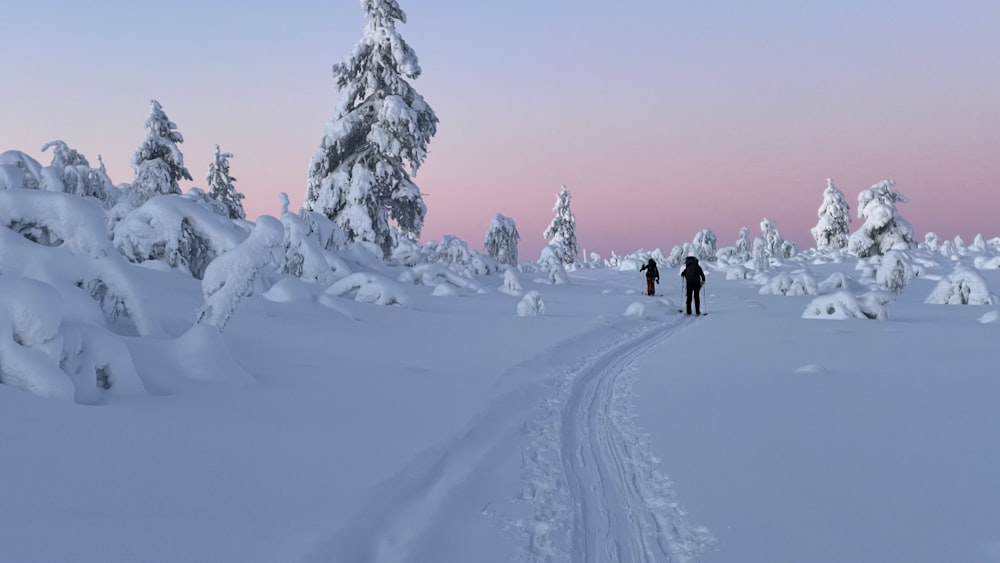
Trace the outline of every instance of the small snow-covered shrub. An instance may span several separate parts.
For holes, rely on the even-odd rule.
[[[51,165],[42,169],[42,188],[51,191],[59,191],[83,197],[91,197],[97,199],[105,209],[111,208],[120,197],[120,192],[113,184],[107,174],[102,163],[98,169],[91,168],[86,158],[61,140],[55,140],[43,146],[42,151],[53,148],[53,159]]]
[[[566,254],[565,250],[559,242],[551,242],[542,249],[538,262],[538,266],[541,271],[547,273],[547,277],[546,282],[552,284],[565,284],[569,283],[568,276],[564,267],[564,262],[563,258]]]
[[[480,288],[479,284],[470,278],[462,276],[450,270],[443,263],[422,263],[403,271],[396,279],[401,283],[411,283],[417,285],[436,286],[442,283],[447,283],[453,286],[478,292]]]
[[[985,256],[978,256],[974,258],[973,264],[976,268],[982,270],[996,269],[1000,268],[1000,256],[987,257]]]
[[[209,196],[209,195],[204,189],[197,187],[193,187],[188,190],[190,191],[180,196],[197,204],[218,215],[222,216],[229,217],[229,210],[226,204]]]
[[[283,238],[283,230],[281,224],[271,216],[262,216],[258,220],[253,230],[246,240],[214,260],[207,267],[201,284],[206,303],[199,313],[198,323],[214,326],[221,331],[242,300],[259,289],[266,289],[256,287],[262,270],[269,267],[276,270],[280,268],[279,256]]]
[[[444,235],[441,241],[430,241],[423,248],[423,261],[430,263],[441,263],[457,274],[468,277],[475,275],[486,275],[500,271],[499,265],[490,257],[468,247],[466,242],[456,236]]]
[[[820,294],[831,294],[842,290],[853,291],[859,288],[860,284],[855,283],[850,277],[841,272],[835,272],[818,284],[818,289]]]
[[[186,269],[197,279],[201,279],[209,263],[217,256],[233,248],[245,238],[245,233],[228,218],[216,214],[196,203],[177,195],[156,196],[126,215],[114,228],[113,240],[120,252],[129,260],[137,263],[149,260],[161,260],[171,266]]]
[[[903,288],[909,283],[914,276],[914,271],[907,256],[903,252],[896,250],[889,250],[882,258],[880,263],[875,273],[875,279],[879,286],[893,294],[898,295],[902,292]]]
[[[498,290],[509,295],[516,296],[522,295],[524,291],[517,274],[513,268],[508,268],[504,274],[504,281],[502,286]]]
[[[319,234],[313,230],[316,224],[288,211],[288,196],[281,192],[281,221],[284,232],[283,246],[284,250],[284,271],[303,280],[318,283],[325,286],[333,282],[337,275],[345,275],[350,273],[350,269],[345,262],[334,254],[326,250]]]
[[[69,194],[34,190],[30,191],[0,192],[0,227],[6,227],[20,234],[33,242],[47,246],[65,246],[74,254],[98,258],[119,254],[108,240],[103,211],[94,200],[80,198]]]
[[[803,313],[802,318],[843,320],[841,319],[858,318],[863,317],[857,300],[853,294],[845,291],[838,292],[817,297],[808,304]]]
[[[978,271],[964,266],[957,266],[951,274],[940,280],[930,295],[925,299],[925,303],[932,304],[963,305],[990,305],[1000,303],[996,295],[992,295],[986,281]]]
[[[743,280],[748,279],[752,276],[749,271],[746,267],[739,265],[734,266],[730,266],[726,271],[726,280]]]
[[[803,313],[802,318],[813,319],[829,319],[838,320],[854,318],[860,318],[884,320],[888,318],[888,306],[892,300],[892,296],[886,292],[869,292],[860,296],[856,296],[846,291],[839,291],[834,293],[817,297],[808,304]]]
[[[539,292],[534,290],[526,293],[518,303],[517,306],[517,312],[518,316],[534,316],[544,314],[544,303]]]
[[[10,385],[43,397],[72,401],[74,397],[74,387],[69,377],[59,367],[62,351],[62,337],[59,331],[63,318],[61,297],[51,286],[36,280],[3,274],[0,278],[0,383]]]
[[[39,189],[41,184],[42,166],[38,161],[23,152],[14,150],[8,150],[0,154],[0,190],[17,189]]]
[[[810,272],[801,271],[793,274],[781,273],[774,276],[760,288],[759,293],[762,295],[784,295],[788,296],[805,295],[815,295],[819,293],[816,281]]]

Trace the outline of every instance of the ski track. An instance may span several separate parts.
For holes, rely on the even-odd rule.
[[[517,559],[523,563],[693,562],[712,540],[706,529],[688,526],[686,515],[674,499],[672,482],[659,471],[646,434],[639,430],[630,400],[632,374],[648,352],[699,319],[680,318],[667,323],[649,323],[561,371],[557,366],[566,364],[567,350],[580,350],[580,341],[515,367],[507,377],[523,382],[500,395],[456,440],[418,456],[404,471],[384,484],[352,527],[312,551],[304,561],[399,562],[418,560],[422,541],[431,535],[442,506],[495,457],[512,455],[527,436],[528,446],[521,448],[523,492],[514,500],[532,514],[529,518],[510,518],[503,524],[507,531],[519,534],[522,543]],[[547,400],[530,399],[547,386],[554,390]],[[548,373],[540,382],[537,373]]]
[[[557,399],[549,402],[549,415],[533,428],[536,438],[525,457],[527,491],[524,498],[536,506],[534,521],[521,529],[528,538],[520,560],[531,563],[592,562],[694,562],[712,540],[706,529],[689,526],[686,515],[676,501],[671,480],[658,469],[659,461],[652,453],[648,436],[638,428],[633,405],[629,401],[633,373],[648,352],[700,319],[682,319],[672,326],[660,326],[628,338],[588,359],[566,374]]]

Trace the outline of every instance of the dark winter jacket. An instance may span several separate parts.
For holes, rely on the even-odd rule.
[[[697,258],[692,257],[688,257],[684,269],[680,274],[685,280],[689,287],[699,287],[706,280],[704,272],[698,262]]]
[[[640,271],[646,271],[646,278],[654,278],[658,280],[659,276],[658,269],[656,263],[653,259],[650,259],[648,263],[640,267]]]

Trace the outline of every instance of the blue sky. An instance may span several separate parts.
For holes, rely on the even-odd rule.
[[[515,218],[521,231],[523,252],[536,253],[561,183],[571,190],[582,246],[604,253],[675,245],[707,226],[728,244],[745,225],[755,234],[762,218],[772,217],[784,235],[806,246],[827,177],[832,177],[854,207],[858,191],[890,176],[910,202],[900,209],[919,232],[995,236],[1000,203],[996,99],[1000,99],[1000,2],[971,0],[955,2],[719,2],[585,1],[579,2],[402,0],[409,21],[400,30],[419,56],[424,73],[414,84],[442,119],[427,161],[416,178],[429,208],[424,239],[455,233],[478,247],[495,212]],[[278,213],[278,192],[288,192],[294,207],[301,203],[308,164],[337,100],[330,67],[346,55],[361,36],[364,21],[359,2],[254,2],[184,1],[161,4],[114,1],[55,2],[44,0],[4,6],[6,26],[2,35],[5,115],[0,120],[0,150],[20,149],[47,163],[38,150],[45,142],[61,138],[93,160],[101,153],[115,182],[131,182],[129,156],[141,140],[150,99],[157,99],[185,137],[185,161],[200,186],[216,143],[235,155],[231,166],[251,215]]]

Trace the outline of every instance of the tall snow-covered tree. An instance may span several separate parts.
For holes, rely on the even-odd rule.
[[[698,232],[693,239],[692,244],[694,254],[701,260],[708,261],[715,261],[717,249],[717,237],[711,229],[706,228]]]
[[[827,187],[823,194],[823,201],[818,211],[819,222],[810,231],[816,242],[816,249],[821,251],[826,250],[839,250],[847,247],[849,234],[850,208],[842,192],[834,184],[832,179],[827,178]]]
[[[499,263],[514,266],[518,265],[518,244],[520,236],[517,230],[514,220],[501,214],[497,214],[493,219],[484,241],[484,246],[487,254]]]
[[[755,237],[752,249],[752,260],[754,269],[759,273],[768,270],[770,267],[770,263],[768,249],[767,250],[768,244],[762,237]]]
[[[411,180],[427,156],[427,146],[436,131],[438,119],[433,110],[407,80],[417,79],[422,72],[416,54],[396,29],[396,22],[406,23],[406,15],[395,0],[360,0],[367,22],[362,38],[349,56],[332,68],[340,93],[340,100],[310,165],[304,208],[323,213],[342,228],[350,240],[374,242],[388,257],[394,245],[390,220],[394,221],[401,235],[411,240],[418,240],[427,210],[417,185]]]
[[[739,258],[740,260],[745,261],[749,260],[753,250],[749,235],[749,229],[746,227],[741,227],[738,237],[735,244],[735,256]]]
[[[912,227],[899,213],[895,206],[897,202],[907,203],[907,198],[894,190],[895,182],[891,179],[883,181],[860,193],[858,197],[859,206],[858,215],[866,220],[860,229],[849,236],[848,251],[860,257],[867,257],[875,255],[883,255],[890,250],[902,250],[911,249],[917,246]]]
[[[556,215],[543,233],[544,238],[550,243],[557,242],[561,244],[562,258],[563,262],[567,264],[575,263],[579,255],[579,248],[576,237],[575,228],[575,217],[570,208],[571,195],[566,186],[563,185],[557,197],[553,210]],[[554,248],[560,248],[557,244]]]
[[[229,174],[229,159],[234,156],[230,153],[221,153],[220,146],[216,145],[214,158],[212,163],[210,163],[206,179],[209,189],[209,197],[224,204],[228,211],[228,216],[232,219],[245,219],[245,212],[241,202],[245,195],[238,192],[233,184],[237,180]]]
[[[769,218],[764,218],[760,225],[761,231],[763,238],[766,243],[766,251],[769,256],[778,257],[782,256],[782,245],[784,241],[773,220]]]
[[[190,174],[184,166],[182,153],[177,145],[183,142],[183,136],[176,129],[176,124],[169,120],[158,101],[152,99],[150,114],[145,123],[146,137],[134,153],[131,162],[135,176],[129,195],[129,201],[136,208],[153,197],[163,194],[180,194],[179,179],[193,180]]]

